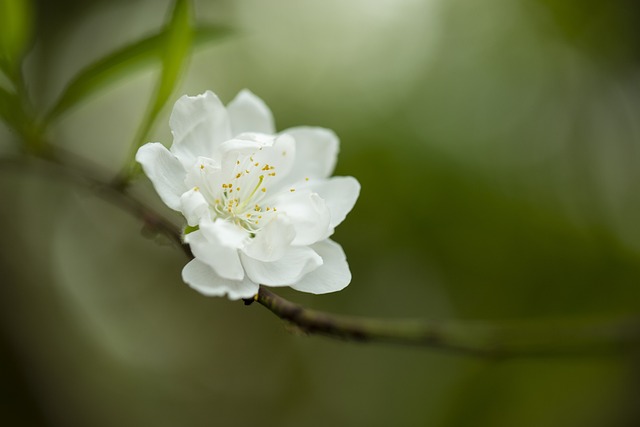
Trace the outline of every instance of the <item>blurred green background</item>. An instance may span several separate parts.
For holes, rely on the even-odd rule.
[[[196,49],[149,138],[171,144],[168,120],[171,104],[182,94],[198,94],[209,88],[227,102],[245,86],[264,99],[274,112],[278,129],[304,124],[335,129],[342,142],[336,174],[356,176],[363,186],[359,203],[333,237],[344,246],[354,276],[350,287],[334,295],[314,296],[281,289],[281,295],[310,307],[347,314],[394,318],[515,320],[630,315],[640,309],[640,25],[640,4],[632,0],[325,0],[196,0],[195,22],[230,27],[232,32]],[[83,188],[30,167],[0,167],[0,380],[2,385],[0,424],[28,426],[330,426],[640,426],[640,366],[638,354],[488,361],[417,348],[346,343],[291,333],[263,307],[201,296],[180,281],[184,255],[161,239],[144,238],[141,222]],[[172,7],[170,1],[40,1],[34,4],[34,40],[23,67],[34,110],[47,111],[76,73],[113,51],[161,30]],[[162,68],[157,61],[133,72],[61,115],[46,135],[51,142],[97,163],[115,175],[126,162],[132,142],[147,110]],[[145,177],[139,178],[133,192],[177,222],[181,219],[163,207]],[[11,159],[19,151],[20,137],[0,123],[0,156]],[[11,80],[2,76],[0,88],[11,92]]]

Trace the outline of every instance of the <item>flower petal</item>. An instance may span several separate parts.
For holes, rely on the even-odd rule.
[[[181,205],[181,211],[187,220],[188,224],[193,227],[199,224],[201,219],[205,218],[209,218],[209,206],[198,187],[196,187],[182,194],[180,199]]]
[[[343,249],[339,244],[329,239],[327,239],[310,247],[322,257],[323,264],[313,271],[303,276],[300,280],[295,283],[290,285],[292,288],[300,291],[318,294],[330,293],[344,289],[350,282],[352,277],[349,268]]]
[[[175,104],[169,121],[174,140],[171,150],[180,160],[186,168],[191,167],[199,156],[209,157],[213,159],[217,158],[217,146],[231,137],[231,129],[227,111],[216,95],[209,91],[203,94],[193,97],[183,96]]]
[[[296,234],[292,244],[298,246],[312,244],[327,237],[330,229],[330,211],[321,197],[310,190],[302,190],[298,191],[294,188],[287,190],[283,190],[271,203],[276,207],[278,212],[283,212],[288,216],[295,230]]]
[[[161,143],[148,143],[140,147],[136,154],[136,161],[140,163],[145,173],[151,181],[156,191],[165,204],[174,210],[179,211],[181,206],[180,201],[180,196],[188,189],[185,183],[186,171],[178,159],[168,150]]]
[[[262,167],[269,166],[269,171],[265,171],[265,182],[271,192],[276,192],[287,182],[293,182],[290,178],[290,173],[294,165],[296,154],[296,142],[290,135],[278,135],[269,149],[266,147],[258,152],[253,156],[256,162]]]
[[[255,132],[269,134],[275,133],[275,129],[273,116],[270,110],[263,100],[258,97],[248,90],[244,88],[227,106],[227,110],[230,118],[232,135],[234,136],[244,132]]]
[[[334,228],[342,222],[354,206],[360,192],[360,184],[354,177],[333,177],[326,180],[311,180],[300,186],[300,188],[310,190],[317,193],[325,202],[331,214],[330,228]]]
[[[306,178],[326,178],[331,175],[335,167],[339,146],[339,140],[336,134],[332,131],[328,129],[317,127],[294,127],[286,130],[280,133],[291,135],[296,141],[296,155],[294,167],[290,174],[292,182],[303,180]]]
[[[268,262],[275,261],[283,257],[287,249],[295,237],[295,231],[289,218],[285,215],[278,215],[260,230],[252,240],[243,248],[243,252],[251,258],[261,261]]]
[[[253,282],[270,286],[287,286],[298,281],[302,277],[322,265],[322,258],[314,251],[308,247],[296,247],[290,246],[279,260],[271,262],[265,262],[254,259],[243,253],[240,255],[246,274]]]
[[[243,230],[228,221],[220,220],[213,222],[201,222],[199,230],[190,233],[185,236],[185,242],[189,244],[193,252],[194,256],[214,269],[217,274],[224,279],[239,280],[243,279],[244,275],[244,271],[239,257],[238,250],[243,244],[246,234]]]
[[[219,165],[220,161],[215,161],[209,158],[199,156],[196,162],[187,172],[186,180],[185,181],[189,188],[198,187],[204,198],[211,203],[212,201],[212,196],[223,180],[222,171]]]
[[[244,279],[236,281],[222,278],[208,265],[198,259],[193,259],[182,269],[182,277],[184,282],[197,291],[206,296],[222,296],[227,294],[230,299],[235,300],[243,298],[250,298],[258,293],[259,286],[246,277]]]
[[[256,152],[266,147],[272,147],[276,137],[271,135],[250,133],[243,133],[221,144],[220,149],[220,153],[221,157],[225,157],[243,155],[248,155],[254,152]]]
[[[220,148],[222,159],[222,168],[225,173],[234,170],[246,171],[247,176],[251,174],[255,177],[263,175],[264,182],[270,193],[276,194],[283,185],[282,181],[289,181],[288,175],[293,166],[295,155],[295,141],[290,135],[282,135],[274,136],[262,134],[255,134],[245,133],[222,144]]]

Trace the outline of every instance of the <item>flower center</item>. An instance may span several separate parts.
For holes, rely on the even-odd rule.
[[[276,207],[266,205],[264,201],[267,191],[267,185],[270,179],[276,176],[275,167],[266,163],[262,164],[254,158],[255,152],[251,156],[239,157],[227,179],[213,193],[217,195],[214,200],[213,209],[217,217],[230,220],[253,234],[269,221],[270,217],[277,211]]]

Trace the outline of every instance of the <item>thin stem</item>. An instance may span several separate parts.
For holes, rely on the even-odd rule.
[[[182,233],[179,227],[150,208],[126,191],[110,183],[108,179],[109,174],[105,172],[98,166],[67,151],[50,146],[45,152],[38,153],[38,157],[27,157],[11,160],[3,160],[2,164],[9,166],[21,166],[27,163],[32,163],[39,171],[51,173],[55,172],[57,176],[70,180],[90,190],[96,195],[118,206],[135,217],[142,220],[148,232],[161,234],[167,237],[180,248],[189,258],[193,257],[189,246],[182,242]]]
[[[494,358],[580,356],[613,353],[637,349],[640,342],[640,318],[636,317],[615,320],[581,321],[577,320],[521,321],[505,324],[486,322],[463,322],[408,320],[387,320],[337,315],[305,308],[281,297],[262,286],[254,299],[281,319],[289,322],[304,333],[321,335],[354,342],[378,342],[421,346],[464,355]]]
[[[577,319],[563,320],[535,320],[506,323],[486,322],[464,322],[409,320],[389,320],[343,316],[309,309],[289,301],[261,286],[258,293],[253,299],[245,300],[246,305],[256,301],[280,318],[288,322],[302,332],[355,342],[377,342],[420,346],[468,356],[502,359],[520,357],[588,356],[606,354],[626,354],[640,350],[640,317],[582,321]],[[182,242],[182,234],[180,228],[139,201],[124,188],[113,183],[109,183],[108,174],[101,173],[99,168],[72,154],[49,145],[46,153],[40,153],[39,157],[47,162],[38,163],[49,165],[69,179],[92,190],[97,195],[117,205],[143,220],[148,227],[167,236],[178,245],[189,259],[194,259],[188,246]],[[28,157],[11,162],[17,166],[29,162]]]

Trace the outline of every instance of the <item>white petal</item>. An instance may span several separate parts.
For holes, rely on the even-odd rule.
[[[299,281],[291,285],[292,288],[300,291],[321,294],[333,292],[344,289],[351,282],[351,275],[345,254],[340,245],[329,239],[323,241],[311,246],[323,259],[323,265],[303,277]]]
[[[224,246],[237,249],[241,248],[246,242],[248,238],[248,234],[245,230],[229,221],[218,219],[214,222],[208,221],[200,222],[200,229],[208,240],[218,242]]]
[[[302,277],[306,274],[322,265],[322,258],[314,251],[308,247],[297,247],[289,246],[281,259],[271,262],[263,262],[249,257],[241,252],[241,259],[247,275],[253,282],[270,286],[287,286],[298,281]]]
[[[221,225],[227,221],[217,221],[214,223],[201,223],[199,230],[190,233],[185,236],[185,242],[189,244],[195,257],[214,269],[217,274],[224,279],[237,280],[242,280],[244,277],[244,271],[239,257],[238,250],[239,245],[234,241],[235,237],[233,231],[228,230],[226,226]],[[228,223],[234,228],[233,224]]]
[[[209,218],[209,205],[203,196],[200,190],[196,187],[184,193],[180,198],[181,206],[181,210],[187,221],[190,226],[195,226],[199,224],[201,219],[205,218]]]
[[[207,201],[212,201],[206,197],[212,194],[211,190],[219,188],[219,186],[222,182],[222,172],[219,163],[220,163],[219,159],[217,162],[209,158],[203,157],[198,157],[197,161],[191,168],[187,170],[187,175],[185,181],[189,188],[198,187]]]
[[[193,165],[199,156],[209,157],[214,159],[218,158],[217,153],[218,145],[231,138],[231,130],[227,111],[216,95],[208,91],[203,94],[194,97],[184,96],[179,99],[174,106],[169,122],[174,137],[174,141],[171,150],[187,168]]]
[[[248,90],[244,89],[227,105],[227,109],[231,124],[232,135],[238,135],[244,132],[255,132],[269,134],[275,133],[274,119],[272,113],[263,100],[258,97]]]
[[[225,279],[217,275],[213,269],[198,259],[194,259],[185,266],[182,271],[182,278],[185,283],[202,294],[208,296],[222,296],[227,294],[230,299],[235,300],[243,298],[250,298],[258,293],[259,286],[247,278],[237,281]]]
[[[265,174],[265,184],[269,192],[276,193],[284,186],[286,182],[293,182],[290,178],[290,172],[294,166],[296,151],[296,142],[290,135],[278,135],[275,139],[270,147],[265,147],[257,152],[253,157],[258,164],[262,167],[269,165],[270,169]]]
[[[283,257],[287,249],[295,237],[295,231],[289,218],[285,215],[278,215],[255,234],[257,235],[243,248],[243,252],[249,257],[255,259],[266,262],[275,261]]]
[[[312,244],[327,237],[330,230],[330,211],[323,200],[319,195],[308,190],[297,190],[293,188],[291,189],[283,189],[279,196],[275,198],[271,202],[276,208],[278,212],[285,213],[289,218],[295,230],[296,234],[292,244],[297,246]]]
[[[158,194],[166,205],[179,212],[180,208],[180,196],[188,189],[185,183],[186,171],[178,159],[160,143],[147,143],[139,148],[136,154],[136,161],[140,163],[145,173],[151,181]]]
[[[222,157],[241,154],[244,155],[248,155],[253,152],[255,152],[263,148],[272,146],[275,140],[274,136],[262,134],[245,133],[226,141],[220,146],[220,154]]]
[[[286,130],[280,133],[291,135],[296,141],[296,152],[295,165],[290,175],[293,182],[307,178],[327,178],[332,174],[336,164],[339,147],[339,140],[336,134],[332,131],[328,129],[316,127],[294,127]]]
[[[333,177],[327,180],[311,180],[302,185],[301,188],[310,190],[317,193],[325,202],[331,214],[330,228],[334,228],[342,222],[354,206],[360,192],[360,184],[354,177]]]
[[[224,174],[230,174],[234,175],[238,168],[248,171],[247,175],[252,174],[254,178],[263,174],[264,186],[268,189],[267,197],[271,194],[276,194],[283,185],[283,181],[290,181],[288,175],[293,165],[295,157],[295,140],[288,135],[273,136],[262,134],[251,134],[245,133],[222,144],[220,148],[222,159],[222,167]],[[268,170],[264,169],[269,166]]]

